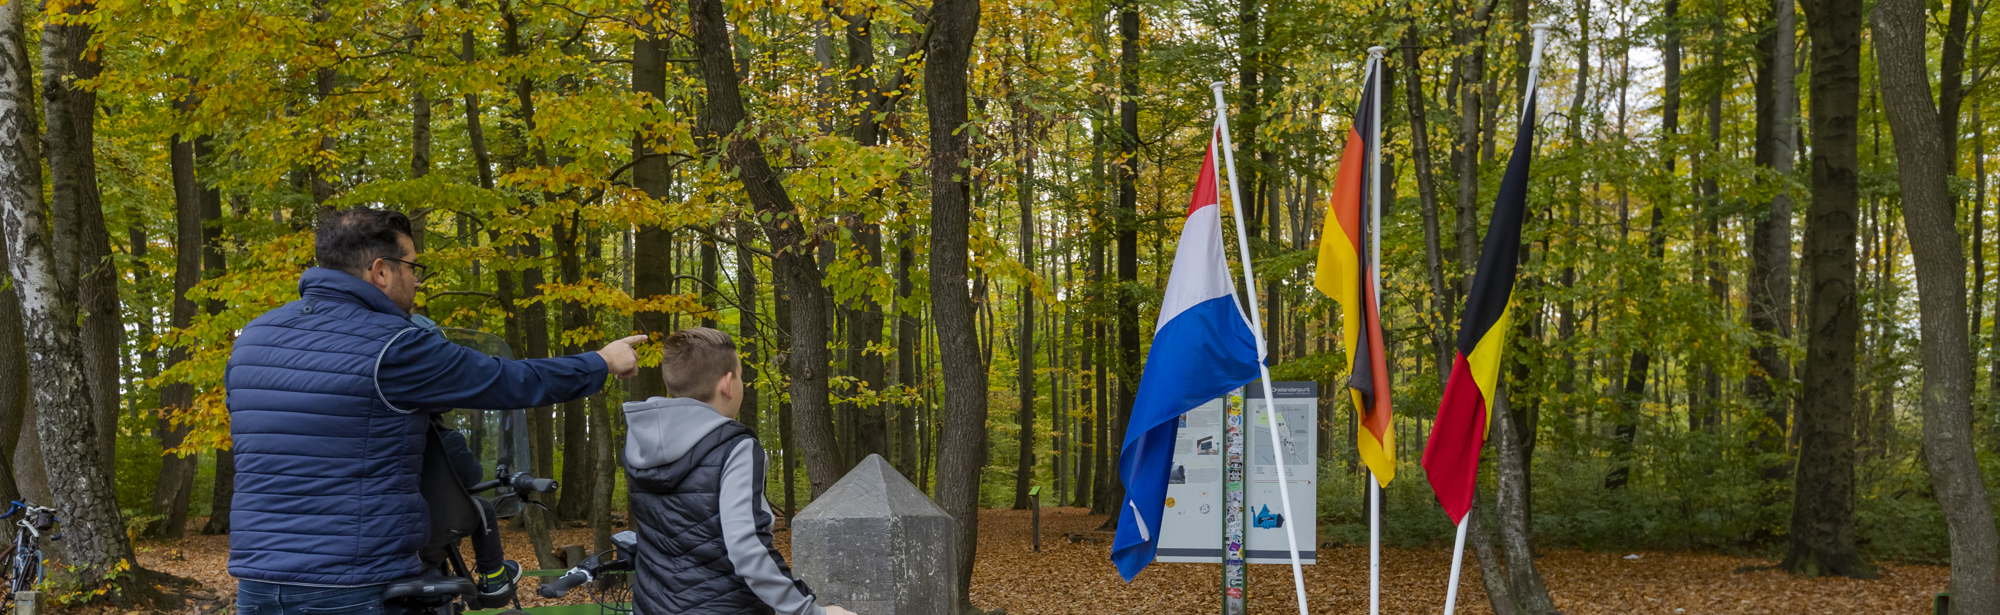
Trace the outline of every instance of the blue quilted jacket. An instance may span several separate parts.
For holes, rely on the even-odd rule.
[[[605,379],[605,363],[594,353],[551,359],[506,362],[450,343],[437,333],[420,328],[380,290],[344,272],[313,267],[300,277],[300,299],[260,316],[241,330],[224,375],[236,472],[231,518],[229,572],[237,578],[279,583],[339,587],[368,586],[416,576],[422,572],[417,552],[428,536],[428,509],[418,487],[428,413],[456,408],[503,409],[545,405],[597,393]]]

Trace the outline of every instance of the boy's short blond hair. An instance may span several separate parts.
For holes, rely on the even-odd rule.
[[[672,334],[663,341],[661,367],[664,382],[671,395],[707,401],[716,393],[715,386],[719,378],[725,374],[735,374],[738,367],[738,354],[733,341],[728,334],[712,328],[692,327]]]

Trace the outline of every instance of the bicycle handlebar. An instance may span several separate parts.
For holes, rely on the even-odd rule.
[[[518,475],[509,481],[511,485],[517,489],[539,493],[551,493],[557,490],[559,486],[557,480],[545,478],[533,478],[524,473]]]
[[[571,569],[562,576],[550,581],[541,584],[536,591],[537,595],[546,598],[554,599],[563,597],[570,590],[587,583],[593,580],[593,576],[587,568],[579,566]]]

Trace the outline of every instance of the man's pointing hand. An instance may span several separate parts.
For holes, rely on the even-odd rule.
[[[632,346],[647,341],[649,336],[643,335],[635,335],[612,342],[597,352],[606,363],[609,373],[621,379],[628,378],[636,375],[638,369],[636,353]]]

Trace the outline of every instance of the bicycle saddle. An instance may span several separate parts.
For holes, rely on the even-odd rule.
[[[477,591],[472,581],[466,578],[447,575],[435,570],[428,570],[423,576],[390,583],[386,588],[383,597],[384,601],[406,599],[426,602],[451,600],[453,597],[472,594]]]

